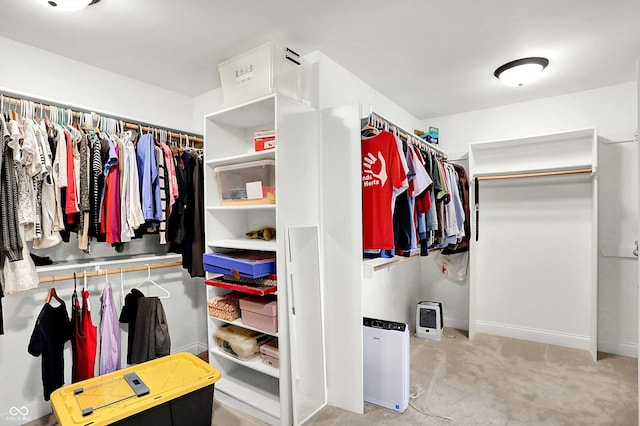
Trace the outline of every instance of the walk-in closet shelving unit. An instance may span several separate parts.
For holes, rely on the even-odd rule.
[[[291,229],[301,225],[318,227],[317,120],[316,112],[307,104],[285,96],[274,94],[219,111],[205,116],[205,172],[206,238],[207,252],[234,249],[275,252],[277,272],[278,332],[269,334],[278,338],[280,365],[277,369],[262,363],[259,357],[244,362],[219,350],[214,341],[214,332],[226,322],[209,316],[208,320],[209,362],[221,371],[223,377],[216,385],[216,398],[271,424],[287,425],[302,420],[324,402],[309,403],[306,396],[313,400],[316,393],[298,389],[301,383],[315,383],[314,390],[321,383],[324,398],[324,359],[319,357],[322,353],[322,333],[316,329],[306,330],[307,324],[300,322],[301,313],[292,309],[298,298],[313,298],[318,307],[317,322],[321,324],[320,304],[317,296],[320,286],[318,279],[310,289],[308,279],[295,284],[307,287],[299,289],[293,287],[294,272],[297,267],[318,264],[317,250],[301,256],[288,251],[294,239]],[[221,202],[214,169],[221,166],[236,165],[259,160],[274,160],[276,167],[276,204],[268,204],[223,206]],[[255,152],[254,131],[276,130],[276,149]],[[246,238],[245,232],[266,226],[275,227],[277,239],[266,241]],[[308,348],[300,348],[290,333],[289,323],[295,317],[292,327],[316,340],[316,344]],[[207,300],[230,291],[219,287],[207,286]],[[319,359],[321,368],[310,367],[307,362]],[[254,330],[239,319],[231,324]],[[292,376],[291,368],[300,367],[299,372]],[[303,360],[297,363],[291,358],[297,356]],[[303,353],[299,351],[315,351],[319,353]]]
[[[415,304],[419,296],[420,267],[419,262],[405,261],[410,258],[363,261],[362,228],[362,180],[361,119],[371,111],[359,103],[321,110],[322,217],[324,286],[326,310],[327,376],[329,404],[358,413],[364,413],[363,364],[363,316],[407,322],[411,326],[410,316],[415,314]],[[403,318],[386,316],[388,311],[402,311]],[[394,278],[402,276],[394,282]]]
[[[588,350],[595,360],[597,356],[597,245],[597,206],[598,192],[597,169],[597,134],[593,128],[532,137],[470,144],[469,154],[471,179],[478,179],[478,184],[471,194],[476,203],[476,212],[472,214],[473,237],[471,241],[469,335],[471,339],[479,332]]]

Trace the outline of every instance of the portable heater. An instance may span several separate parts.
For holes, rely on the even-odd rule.
[[[422,301],[417,304],[416,321],[416,337],[424,338],[441,341],[443,330],[442,304],[440,302]]]

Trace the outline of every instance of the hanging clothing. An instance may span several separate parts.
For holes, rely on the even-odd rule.
[[[123,144],[123,166],[121,186],[121,242],[128,242],[135,237],[135,230],[146,223],[142,211],[140,197],[140,189],[135,148],[129,133],[125,133]]]
[[[203,261],[204,248],[204,176],[202,158],[196,157],[195,165],[193,173],[193,219],[194,224],[192,238],[192,263],[189,272],[191,277],[205,277]]]
[[[110,283],[106,283],[102,295],[100,299],[101,303],[100,340],[100,361],[99,374],[102,375],[121,369],[120,338],[120,329],[112,292],[112,288]]]
[[[469,250],[469,238],[471,234],[470,227],[470,217],[469,194],[469,187],[467,175],[465,169],[461,165],[453,164],[453,167],[458,177],[458,190],[461,195],[461,201],[464,217],[464,236],[458,244],[444,248],[441,252],[446,255],[465,252]]]
[[[408,187],[407,175],[404,170],[396,139],[391,133],[382,130],[378,135],[368,138],[363,138],[361,148],[362,179],[363,233],[363,250],[388,250],[394,248],[393,218],[393,209],[392,198],[394,194],[394,189]]]
[[[98,238],[100,234],[100,203],[104,186],[104,180],[102,154],[102,139],[97,134],[93,134],[90,138],[90,157],[91,165],[89,194],[90,202],[90,211],[89,236]]]
[[[183,254],[183,267],[186,268],[188,263],[184,251],[186,234],[185,221],[186,210],[191,185],[191,177],[189,173],[190,169],[189,164],[191,156],[188,152],[183,151],[175,155],[176,163],[176,175],[178,184],[179,194],[169,219],[168,222],[167,236],[168,244],[167,251]]]
[[[4,291],[8,294],[29,290],[38,286],[39,280],[37,270],[29,251],[24,235],[23,225],[19,225],[19,237],[22,245],[21,260],[9,261],[6,258],[2,267],[2,281],[4,285]]]
[[[90,205],[90,192],[89,188],[90,184],[90,153],[88,141],[86,135],[81,134],[78,145],[79,157],[79,205],[78,242],[78,248],[88,253],[90,252],[89,243]]]
[[[0,335],[4,335],[3,317],[2,304],[2,300],[4,296],[3,287],[4,286],[0,285]]]
[[[67,164],[67,172],[68,184],[66,192],[66,202],[65,204],[66,224],[72,224],[74,220],[73,215],[79,212],[75,174],[76,165],[74,155],[74,147],[71,133],[66,129],[64,133],[66,140],[66,144],[67,152],[66,156]]]
[[[82,306],[77,298],[77,294],[74,290],[72,301],[73,306],[72,321],[73,332],[72,335],[72,349],[75,349],[73,356],[73,366],[72,379],[73,383],[94,377],[95,362],[97,345],[97,327],[93,325],[89,302],[89,292],[83,289],[81,292],[82,302]]]
[[[140,191],[142,199],[142,209],[145,219],[150,226],[158,226],[162,218],[158,169],[154,145],[153,135],[148,133],[141,136],[137,144],[137,157],[140,186]]]
[[[102,194],[101,211],[100,232],[105,235],[105,239],[107,243],[120,243],[120,215],[121,211],[120,204],[120,171],[118,166],[119,150],[118,145],[112,140],[108,140],[109,150],[108,159],[104,163],[104,189]]]
[[[158,179],[160,191],[161,220],[159,226],[159,240],[160,244],[165,245],[166,241],[167,213],[168,201],[167,170],[165,164],[165,159],[163,150],[159,146],[155,146],[155,152],[158,169]]]
[[[15,139],[6,136],[7,130],[4,119],[0,122],[3,139],[3,150],[1,155],[4,160],[0,169],[0,262],[1,267],[6,259],[9,261],[23,260],[23,239],[19,232],[19,207],[17,174],[15,169],[13,144]]]
[[[176,167],[174,158],[168,145],[161,143],[160,146],[163,150],[165,161],[165,165],[167,169],[168,200],[167,213],[168,217],[171,213],[174,205],[179,195],[179,191],[176,172]]]
[[[132,346],[131,363],[140,363],[170,354],[170,338],[168,326],[164,310],[160,299],[156,297],[143,297],[138,300],[134,341]]]
[[[144,298],[144,294],[134,287],[125,297],[125,303],[123,307],[119,318],[119,322],[128,324],[127,360],[127,364],[132,364],[132,350],[136,332],[136,320],[138,309],[138,301],[142,298]]]
[[[20,224],[24,225],[25,239],[33,239],[35,220],[35,200],[36,196],[33,183],[33,176],[37,173],[37,169],[35,141],[32,132],[25,132],[24,127],[20,126],[18,122],[12,120],[9,124],[11,136],[10,141],[7,142],[12,149],[17,179],[17,192],[18,198],[17,213]]]
[[[42,307],[35,324],[28,346],[28,352],[35,357],[41,356],[41,361],[42,377],[44,400],[48,401],[52,392],[64,385],[64,362],[63,351],[65,342],[70,339],[70,323],[65,304],[61,303],[59,306],[55,307],[48,303]]]

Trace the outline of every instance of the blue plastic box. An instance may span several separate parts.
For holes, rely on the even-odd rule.
[[[275,254],[271,252],[253,251],[240,250],[236,251],[207,253],[203,255],[204,270],[209,272],[232,275],[238,275],[245,278],[259,278],[267,276],[276,272],[276,261]]]

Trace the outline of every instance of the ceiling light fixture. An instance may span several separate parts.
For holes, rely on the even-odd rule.
[[[538,57],[528,57],[509,62],[497,68],[493,75],[507,85],[517,87],[525,85],[533,81],[538,78],[544,69],[549,63],[548,58]]]
[[[73,12],[81,10],[85,8],[90,5],[95,4],[101,0],[50,0],[45,2],[57,11],[66,12]]]

